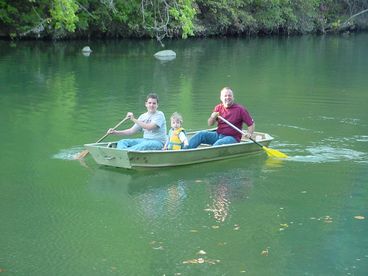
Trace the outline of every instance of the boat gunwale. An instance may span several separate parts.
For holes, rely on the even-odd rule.
[[[204,151],[212,150],[216,150],[221,148],[240,147],[245,145],[254,144],[254,142],[248,139],[249,140],[241,140],[240,142],[236,143],[219,145],[215,146],[216,147],[210,145],[206,146],[202,146],[195,148],[191,149],[171,150],[147,150],[141,151],[125,149],[109,148],[106,147],[108,143],[115,143],[118,141],[109,142],[105,142],[85,144],[85,146],[108,149],[117,150],[124,152],[137,154],[142,154],[153,153],[160,154],[175,153],[180,154],[206,150]],[[259,132],[255,132],[255,134],[261,134],[266,136],[267,137],[258,141],[257,142],[261,144],[271,142],[274,138],[268,134],[266,133]]]

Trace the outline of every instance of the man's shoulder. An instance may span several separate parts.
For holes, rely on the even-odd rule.
[[[244,109],[246,108],[242,105],[237,103],[234,103],[231,107],[231,108],[238,109]]]

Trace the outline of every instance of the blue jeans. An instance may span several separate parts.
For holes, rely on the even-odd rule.
[[[148,150],[158,150],[162,149],[164,145],[161,141],[157,140],[141,138],[137,138],[133,139],[125,139],[118,141],[117,146],[118,149],[125,149],[141,151]]]
[[[197,148],[201,143],[208,144],[215,146],[226,144],[230,144],[239,142],[232,136],[227,136],[220,134],[219,134],[215,131],[200,131],[192,137],[191,137],[189,141],[189,145],[185,148],[189,149],[193,148]]]

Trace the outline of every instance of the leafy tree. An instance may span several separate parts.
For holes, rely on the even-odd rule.
[[[61,39],[65,38],[88,37],[148,37],[155,38],[161,42],[165,37],[172,38],[179,37],[186,38],[190,36],[272,34],[301,34],[305,33],[350,30],[361,28],[368,29],[368,0],[362,0],[50,0],[0,0],[0,37],[6,37],[17,38],[28,37]]]
[[[79,7],[76,3],[76,1],[70,0],[52,0],[51,5],[50,14],[52,19],[51,22],[56,30],[63,29],[65,29],[70,32],[74,32],[76,28],[76,23],[78,22],[78,18],[76,14],[77,11]]]

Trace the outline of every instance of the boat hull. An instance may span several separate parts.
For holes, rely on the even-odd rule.
[[[262,151],[261,147],[248,139],[244,139],[240,143],[217,146],[202,145],[196,149],[178,150],[175,150],[130,151],[107,147],[109,143],[102,143],[86,144],[85,147],[90,153],[96,162],[101,165],[130,169],[141,168],[154,168],[178,166],[228,159],[253,154]],[[256,132],[257,142],[267,147],[273,139],[269,134]]]

